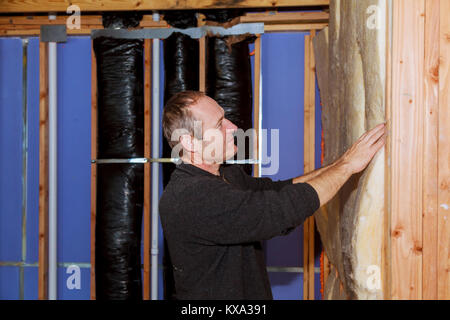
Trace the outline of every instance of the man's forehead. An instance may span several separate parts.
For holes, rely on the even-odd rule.
[[[192,112],[197,116],[200,116],[208,118],[213,118],[220,117],[224,114],[224,110],[223,109],[214,99],[207,97],[201,97],[195,104],[190,107]]]

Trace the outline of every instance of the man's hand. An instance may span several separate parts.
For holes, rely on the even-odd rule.
[[[386,134],[385,124],[381,124],[362,135],[344,154],[341,158],[323,170],[316,176],[306,181],[309,184],[315,189],[319,197],[321,206],[325,204],[334,197],[337,192],[352,175],[361,171],[366,167],[380,148],[385,144]],[[294,180],[295,183],[301,182],[300,179]]]
[[[352,147],[345,152],[338,161],[346,165],[352,174],[360,172],[365,169],[376,153],[380,149],[384,146],[386,139],[386,131],[385,124],[383,123],[378,125],[374,128],[362,135],[352,146]]]

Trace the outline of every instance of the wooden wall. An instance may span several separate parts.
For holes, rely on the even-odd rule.
[[[391,249],[386,253],[390,262],[390,281],[385,283],[387,298],[398,299],[450,299],[449,248],[450,244],[449,205],[450,122],[449,116],[450,104],[450,24],[448,20],[450,9],[450,0],[397,0],[392,2],[392,65],[387,74],[391,73],[391,96],[387,116],[390,126],[390,155],[387,162],[390,178],[387,186],[390,202],[390,223],[388,237]]]
[[[390,247],[390,289],[387,293],[393,299],[450,299],[449,250],[450,243],[449,210],[450,199],[449,195],[450,131],[449,117],[450,103],[449,93],[450,89],[450,24],[447,19],[450,8],[450,0],[395,0],[392,9],[392,64],[391,68],[392,90],[390,111],[387,115],[390,123],[390,157],[388,162],[390,178],[390,231],[389,235]]]
[[[323,128],[335,127],[334,131],[325,132],[325,163],[343,151],[339,138],[353,120],[347,110],[353,101],[351,97],[363,83],[367,98],[362,102],[368,110],[372,110],[369,92],[376,83],[365,77],[364,81],[356,79],[354,88],[334,90],[343,86],[340,77],[346,77],[358,71],[359,66],[353,63],[354,59],[346,60],[357,51],[363,56],[363,74],[377,66],[373,59],[365,66],[364,61],[368,55],[364,50],[372,45],[365,35],[355,42],[350,41],[353,33],[348,31],[353,22],[354,33],[371,34],[364,30],[364,21],[356,23],[352,20],[371,5],[386,5],[385,14],[379,19],[386,27],[386,63],[378,66],[378,72],[385,85],[385,117],[388,127],[388,139],[386,147],[384,190],[384,216],[378,221],[370,221],[373,230],[382,222],[383,236],[381,250],[371,242],[379,240],[377,236],[370,236],[370,244],[365,250],[372,250],[381,257],[382,296],[363,296],[360,290],[352,290],[352,283],[355,273],[348,271],[339,258],[346,243],[350,243],[351,250],[356,250],[352,243],[359,240],[353,236],[349,242],[341,234],[356,232],[357,224],[347,225],[342,221],[346,214],[340,212],[342,197],[335,197],[324,212],[315,217],[326,250],[332,264],[332,271],[325,287],[326,297],[332,299],[341,298],[370,299],[374,298],[393,299],[450,299],[450,223],[449,219],[450,195],[450,37],[450,0],[395,0],[375,1],[331,0],[329,29],[318,33],[315,44],[317,72],[322,102],[324,106]],[[335,47],[343,46],[344,54],[338,52]],[[361,50],[352,50],[354,42]],[[367,185],[380,184],[380,180]],[[338,68],[344,68],[345,72],[340,72]]]

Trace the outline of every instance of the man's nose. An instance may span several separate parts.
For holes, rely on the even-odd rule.
[[[229,120],[227,119],[225,119],[226,123],[226,128],[227,130],[231,130],[233,134],[237,129],[238,129],[236,125]]]

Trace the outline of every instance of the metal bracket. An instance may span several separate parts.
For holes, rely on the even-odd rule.
[[[257,164],[261,163],[261,161],[256,159],[245,159],[241,160],[228,160],[224,163],[229,164]]]
[[[165,28],[143,29],[134,30],[120,29],[96,29],[91,31],[92,40],[99,37],[107,37],[121,39],[166,39],[175,32],[185,34],[194,39],[198,39],[207,35],[216,36],[223,36],[247,34],[264,34],[264,23],[241,23],[233,26],[229,28],[225,28],[216,26],[204,26],[200,27],[183,29],[175,28]]]
[[[66,42],[67,40],[67,34],[66,25],[41,25],[40,30],[40,41],[43,42]]]
[[[163,163],[168,163],[181,164],[181,158],[135,158],[121,159],[117,158],[115,159],[92,159],[90,163],[103,164],[108,164],[129,163],[133,164],[140,163],[156,162]],[[228,160],[224,162],[227,164],[258,164],[262,161],[255,159],[244,159],[242,160]]]
[[[117,159],[93,159],[92,158],[91,163],[102,164],[109,164],[128,163],[135,164],[139,163],[143,164],[144,163],[152,162],[169,163],[173,163],[178,164],[181,160],[178,158],[135,158],[121,159],[115,158]]]

